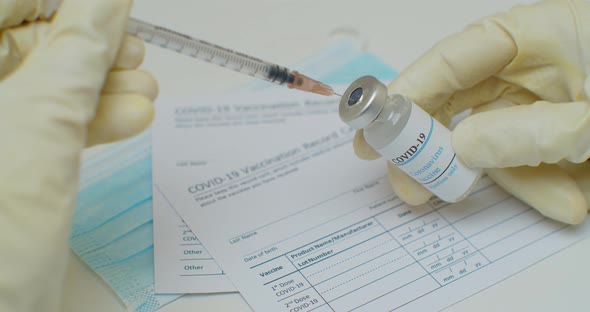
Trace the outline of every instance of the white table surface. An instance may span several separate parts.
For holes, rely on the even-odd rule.
[[[344,33],[356,37],[366,50],[379,56],[397,71],[402,70],[423,52],[444,36],[459,31],[467,24],[487,15],[506,10],[515,5],[534,1],[501,0],[487,1],[459,0],[365,0],[361,1],[339,0],[250,0],[246,1],[218,0],[136,0],[132,16],[171,28],[220,45],[287,66],[295,64],[325,47],[339,35]],[[590,311],[587,281],[590,277],[590,240],[585,240],[449,308],[454,311]],[[156,47],[148,46],[144,68],[152,72],[160,81],[160,96],[182,96],[196,93],[218,93],[252,81],[250,78],[169,52]],[[72,254],[66,282],[65,311],[103,312],[108,311],[125,311],[123,304],[102,280]],[[187,295],[161,309],[162,312],[194,311],[252,311],[238,293],[213,295]]]

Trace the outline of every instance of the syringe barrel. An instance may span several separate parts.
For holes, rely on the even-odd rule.
[[[294,78],[289,69],[230,49],[225,48],[209,42],[191,37],[163,27],[155,25],[132,18],[128,19],[127,32],[142,39],[146,42],[198,59],[245,74],[281,85],[292,83]]]

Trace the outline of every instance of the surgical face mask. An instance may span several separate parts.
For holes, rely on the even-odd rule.
[[[154,291],[152,213],[151,152],[151,136],[149,131],[138,137],[112,146],[87,158],[82,169],[81,186],[73,219],[71,245],[74,252],[106,281],[123,301],[131,311],[150,312],[179,297],[175,295],[156,295]]]

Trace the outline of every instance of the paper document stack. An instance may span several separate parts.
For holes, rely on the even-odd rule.
[[[368,162],[357,159],[352,149],[353,130],[340,121],[337,113],[339,98],[307,94],[256,83],[233,93],[212,97],[159,98],[156,119],[151,130],[140,136],[89,156],[85,163],[72,237],[73,250],[106,280],[133,311],[153,311],[183,294],[239,291],[254,311],[418,311],[443,309],[522,270],[588,236],[590,226],[569,227],[549,220],[505,192],[488,178],[483,178],[474,193],[466,200],[450,205],[435,198],[423,206],[409,207],[393,194],[385,171],[385,160]],[[341,90],[361,75],[372,75],[383,81],[394,79],[396,73],[373,55],[360,51],[352,42],[339,42],[296,68]]]

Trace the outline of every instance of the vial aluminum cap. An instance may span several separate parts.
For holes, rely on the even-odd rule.
[[[373,122],[383,109],[387,99],[387,87],[373,76],[363,76],[352,83],[346,90],[342,96],[339,106],[339,115],[342,120],[351,127],[355,129],[361,129]]]

